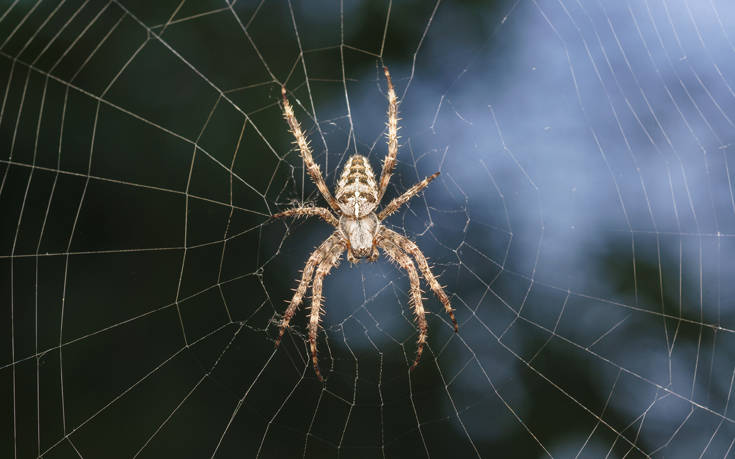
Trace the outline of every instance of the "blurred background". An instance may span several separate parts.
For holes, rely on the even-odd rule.
[[[667,457],[726,457],[735,440],[735,404],[730,402],[735,365],[735,177],[735,5],[725,0],[647,0],[369,1],[5,0],[0,2],[0,441],[1,457],[258,457],[262,458]],[[377,263],[340,264],[325,281],[325,314],[318,346],[324,385],[315,377],[304,336],[309,294],[279,349],[273,348],[279,321],[310,252],[330,234],[330,227],[319,220],[273,221],[270,215],[298,204],[326,204],[305,172],[281,113],[280,86],[285,85],[330,188],[351,154],[365,154],[376,171],[386,153],[386,86],[382,65],[389,66],[401,104],[399,163],[385,202],[436,170],[442,175],[385,224],[417,242],[448,292],[459,323],[458,335],[430,290],[424,284],[430,341],[419,366],[410,373],[417,334],[408,300],[408,278],[382,256]]]

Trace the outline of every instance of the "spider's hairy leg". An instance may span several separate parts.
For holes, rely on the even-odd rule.
[[[387,135],[388,143],[388,152],[384,160],[379,186],[378,195],[378,202],[381,200],[386,190],[396,163],[396,159],[398,148],[398,103],[397,99],[388,68],[384,67],[384,73],[386,77],[388,90],[388,119],[387,123],[388,131]]]
[[[422,181],[415,184],[400,196],[392,200],[386,207],[382,209],[378,215],[378,220],[383,220],[397,210],[404,204],[426,187],[433,180],[441,173],[437,172],[427,177]]]
[[[410,369],[411,371],[415,368],[422,356],[424,344],[426,343],[428,331],[428,325],[425,316],[425,312],[422,300],[419,277],[414,265],[409,256],[404,252],[392,241],[386,238],[381,238],[378,242],[380,246],[392,260],[396,262],[407,272],[410,285],[410,303],[413,308],[416,318],[419,330],[419,335],[417,345],[416,357]]]
[[[432,272],[424,255],[415,243],[406,237],[399,234],[385,227],[381,227],[381,235],[401,247],[404,251],[413,256],[416,261],[421,272],[435,294],[444,306],[446,312],[451,318],[454,328],[456,334],[458,331],[458,325],[456,320],[448,297]]]
[[[310,317],[310,321],[308,326],[310,346],[313,366],[318,379],[322,382],[324,381],[319,369],[317,354],[317,334],[322,310],[321,306],[322,298],[322,289],[323,281],[333,267],[338,266],[341,255],[346,247],[340,240],[330,248],[328,253],[321,262],[318,267],[314,279],[312,289],[312,299]]]
[[[283,109],[283,114],[289,126],[299,148],[306,169],[315,184],[329,205],[335,212],[340,213],[339,205],[330,192],[322,176],[319,166],[314,162],[308,141],[305,136],[302,130],[299,122],[296,118],[292,107],[286,95],[286,89],[282,85]]]
[[[339,227],[339,222],[329,209],[321,207],[309,207],[303,206],[301,207],[295,207],[273,215],[274,218],[309,216],[318,216],[328,223],[335,227]]]
[[[324,241],[310,256],[304,268],[300,282],[282,319],[279,329],[279,334],[274,345],[278,347],[285,332],[288,327],[291,319],[300,305],[311,281],[314,271],[318,264],[324,260],[328,255],[335,244],[339,243],[340,238],[337,233],[334,233]]]

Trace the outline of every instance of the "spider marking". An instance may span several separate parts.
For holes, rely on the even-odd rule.
[[[386,255],[408,273],[410,287],[410,304],[416,317],[419,333],[415,360],[410,368],[415,368],[421,357],[426,340],[428,327],[423,306],[418,272],[409,254],[415,259],[420,271],[452,320],[455,333],[458,328],[449,299],[431,270],[426,259],[416,244],[409,239],[383,226],[381,222],[425,188],[440,172],[427,177],[390,202],[376,214],[376,210],[385,193],[394,169],[398,147],[398,102],[388,69],[384,67],[388,90],[387,153],[378,183],[366,157],[355,154],[348,159],[337,184],[334,197],[330,192],[321,174],[319,166],[314,162],[308,141],[303,132],[286,95],[286,88],[282,87],[283,113],[297,144],[307,172],[332,210],[322,207],[296,207],[274,215],[274,218],[306,216],[318,216],[335,227],[335,231],[310,255],[298,286],[282,319],[275,345],[278,346],[293,316],[300,305],[313,277],[312,290],[313,294],[308,331],[312,360],[315,372],[320,381],[324,381],[318,366],[316,339],[322,310],[322,282],[332,268],[338,266],[342,253],[347,250],[347,259],[354,264],[364,258],[373,263],[379,256],[378,247],[382,248]]]

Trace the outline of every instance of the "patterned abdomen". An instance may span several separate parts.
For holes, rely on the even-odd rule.
[[[377,198],[378,192],[374,174],[367,158],[361,155],[354,155],[348,159],[337,185],[335,196],[343,213],[349,216],[356,218],[364,217],[372,212],[377,205]]]

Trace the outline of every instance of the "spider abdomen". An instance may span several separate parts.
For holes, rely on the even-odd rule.
[[[378,201],[378,190],[373,171],[366,157],[359,155],[353,155],[347,161],[337,184],[335,196],[344,215],[347,215],[358,219],[367,215],[374,211]]]

